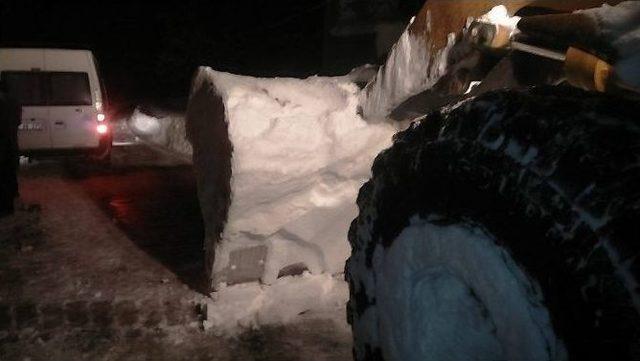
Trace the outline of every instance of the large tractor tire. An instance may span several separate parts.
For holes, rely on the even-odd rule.
[[[354,355],[356,360],[616,360],[640,358],[640,297],[638,293],[640,234],[640,107],[638,103],[568,88],[543,87],[522,92],[504,91],[489,93],[450,109],[435,113],[396,136],[393,146],[379,155],[374,163],[372,179],[361,188],[358,199],[359,213],[348,234],[353,251],[345,270],[351,293],[347,314],[354,333]]]

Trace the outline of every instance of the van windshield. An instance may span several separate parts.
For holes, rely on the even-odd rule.
[[[9,92],[14,99],[20,104],[24,106],[54,105],[55,106],[71,106],[92,105],[92,99],[89,81],[87,73],[79,72],[40,72],[12,71],[10,72],[2,72],[1,77],[6,84]]]

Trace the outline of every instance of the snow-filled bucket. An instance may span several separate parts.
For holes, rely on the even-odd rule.
[[[261,79],[222,73],[204,67],[199,69],[194,79],[187,112],[187,136],[193,147],[193,159],[205,229],[206,266],[214,290],[221,284],[232,284],[259,280],[267,284],[273,283],[278,277],[307,269],[312,273],[341,273],[350,251],[347,236],[349,225],[358,213],[355,201],[360,187],[370,176],[370,168],[374,157],[391,143],[395,128],[388,124],[365,122],[358,114],[358,87],[345,78]]]

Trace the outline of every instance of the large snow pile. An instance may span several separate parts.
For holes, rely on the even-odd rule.
[[[389,145],[396,130],[392,125],[367,123],[357,114],[359,88],[345,78],[261,79],[223,73],[202,67],[194,80],[187,117],[187,133],[193,145],[193,155],[206,231],[206,243],[213,287],[256,280],[272,285],[281,274],[307,268],[312,274],[342,272],[350,250],[346,235],[350,223],[357,213],[355,202],[360,187],[369,177],[373,158]]]

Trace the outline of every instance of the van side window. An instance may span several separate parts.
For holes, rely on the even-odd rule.
[[[88,76],[87,73],[75,72],[50,72],[50,94],[49,105],[92,105],[92,100]]]
[[[44,78],[41,73],[29,72],[2,72],[1,77],[5,83],[10,94],[18,103],[24,106],[31,106],[46,105],[47,101],[44,89]]]

